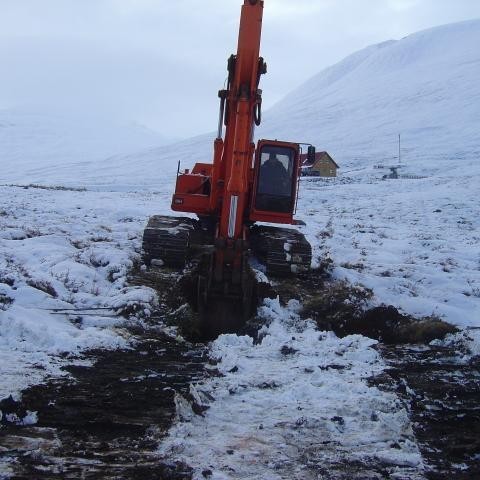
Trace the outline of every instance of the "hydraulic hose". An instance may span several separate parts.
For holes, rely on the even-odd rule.
[[[259,101],[255,104],[254,111],[254,118],[255,124],[256,126],[260,126],[262,119],[262,101],[260,97],[260,101]]]

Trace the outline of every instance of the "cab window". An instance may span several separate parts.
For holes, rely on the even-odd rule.
[[[295,175],[294,176],[295,160],[295,150],[287,147],[281,147],[270,145],[264,145],[259,156],[258,177],[255,207],[257,210],[270,211],[285,213],[291,212],[293,208],[294,199],[293,199]]]

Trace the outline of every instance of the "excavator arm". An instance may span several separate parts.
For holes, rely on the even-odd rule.
[[[255,121],[259,125],[258,113],[261,107],[261,91],[258,87],[261,73],[266,73],[266,66],[259,54],[261,37],[263,12],[263,0],[245,0],[242,10],[239,33],[237,54],[231,57],[228,62],[229,82],[227,91],[221,92],[221,96],[225,96],[227,106],[225,120],[226,128],[221,163],[224,167],[225,195],[222,204],[219,226],[219,238],[234,239],[242,238],[245,213],[248,204],[249,180],[249,174],[252,164],[254,150],[253,135]]]

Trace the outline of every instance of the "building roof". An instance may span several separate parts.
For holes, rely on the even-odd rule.
[[[336,167],[337,168],[341,168],[340,167],[334,160],[326,151],[321,151],[323,152],[316,152],[315,156],[315,160],[314,162],[310,162],[309,163],[307,154],[302,154],[300,155],[300,159],[302,167],[312,167],[316,161],[320,160],[320,159],[326,155],[333,162]]]

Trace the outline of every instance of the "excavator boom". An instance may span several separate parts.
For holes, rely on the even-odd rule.
[[[225,166],[225,179],[226,189],[221,212],[219,235],[222,238],[234,239],[241,238],[243,234],[243,222],[248,199],[248,178],[254,152],[253,135],[255,111],[261,107],[261,93],[258,89],[260,74],[265,72],[263,60],[259,57],[263,12],[263,0],[245,0],[242,10],[239,33],[237,55],[230,58],[229,65],[229,76],[232,80],[227,91],[221,94],[226,95],[227,109],[225,139],[222,157],[222,162]]]

